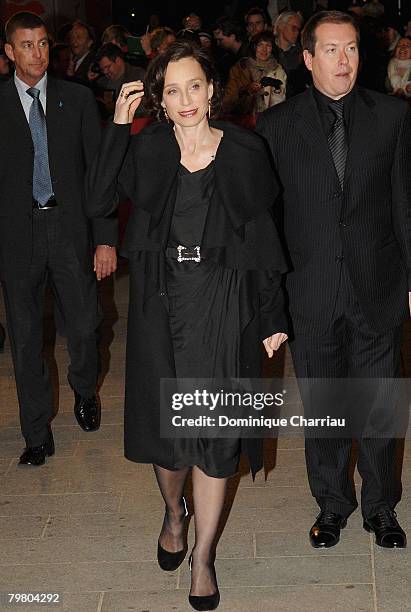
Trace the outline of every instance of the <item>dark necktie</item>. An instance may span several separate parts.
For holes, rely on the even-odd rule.
[[[39,98],[40,92],[37,88],[30,88],[26,91],[33,99],[29,114],[29,122],[34,148],[33,187],[33,198],[39,202],[41,206],[44,206],[53,194],[52,186],[49,167],[47,134],[46,121],[43,109]]]
[[[343,114],[344,102],[341,100],[336,100],[329,104],[330,107],[336,118],[331,131],[328,137],[328,142],[333,159],[335,168],[340,182],[341,189],[343,189],[345,168],[348,148],[347,136],[344,123]]]

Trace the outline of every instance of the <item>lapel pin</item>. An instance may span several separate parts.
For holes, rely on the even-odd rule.
[[[58,106],[60,108],[64,107],[63,106],[63,102],[61,101],[59,101]]]

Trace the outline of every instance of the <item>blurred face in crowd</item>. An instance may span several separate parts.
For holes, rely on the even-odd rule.
[[[350,24],[323,23],[316,28],[315,35],[316,39],[315,48],[315,54],[311,55],[308,50],[304,50],[304,60],[307,67],[312,73],[314,85],[318,90],[333,99],[338,99],[351,91],[355,83],[358,71],[359,57],[356,29]]]
[[[411,40],[407,38],[401,38],[398,42],[395,51],[395,58],[401,60],[410,60],[411,58]]]
[[[189,29],[191,29],[195,31],[199,31],[201,29],[202,25],[202,24],[201,20],[199,16],[195,14],[191,14],[184,18],[184,23],[183,21],[184,28]]]
[[[394,43],[398,35],[396,29],[390,26],[388,26],[384,28],[383,33],[383,39],[386,45],[389,46],[393,43]]]
[[[208,106],[208,100],[211,99],[213,92],[213,87],[212,83],[207,83],[206,76],[200,64],[193,57],[189,57],[174,61],[169,63],[165,75],[162,106],[166,108],[169,118],[177,125],[183,127],[193,127],[197,125],[207,116]]]
[[[278,25],[278,31],[283,40],[290,46],[295,44],[297,41],[300,33],[301,27],[301,19],[297,16],[291,16],[287,22],[283,22]]]
[[[167,48],[169,46],[174,42],[175,42],[176,38],[174,34],[168,34],[163,40],[160,44],[158,48],[158,53],[163,53]]]
[[[82,25],[78,24],[79,25],[74,25],[69,34],[69,43],[73,54],[76,58],[80,58],[88,52],[93,43],[87,29]]]
[[[272,44],[269,42],[264,40],[259,42],[256,46],[256,59],[262,61],[266,61],[270,58],[272,51]]]
[[[254,15],[248,15],[246,22],[246,28],[249,36],[251,37],[260,32],[264,31],[266,28],[266,24],[263,18],[259,13]]]
[[[48,67],[49,59],[49,46],[47,32],[44,27],[32,29],[18,28],[13,34],[11,43],[5,43],[5,49],[6,53],[10,60],[14,62],[17,77],[33,88],[43,76]]]
[[[71,53],[70,49],[68,48],[63,48],[59,51],[57,56],[52,59],[52,67],[54,76],[61,78],[65,78],[67,74],[67,71],[70,65]]]
[[[9,74],[9,60],[7,56],[5,55],[0,55],[0,75],[4,76]]]
[[[123,59],[119,57],[115,58],[115,60],[111,60],[107,57],[103,57],[99,62],[99,66],[102,73],[110,80],[114,81],[119,79],[123,76],[125,69],[125,63]]]
[[[207,36],[201,36],[200,34],[200,38],[201,46],[206,49],[210,49],[212,47],[212,43],[211,39]]]
[[[236,41],[235,35],[233,34],[227,36],[223,34],[222,30],[217,29],[213,33],[217,45],[223,49],[230,51],[233,49]]]

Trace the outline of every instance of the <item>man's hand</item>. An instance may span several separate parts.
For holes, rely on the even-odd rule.
[[[265,348],[269,358],[272,358],[274,351],[278,350],[282,343],[284,343],[288,338],[287,334],[279,332],[265,339],[263,342]]]
[[[98,245],[96,248],[94,258],[94,270],[96,274],[97,280],[99,281],[115,272],[117,265],[117,258],[116,249],[114,246],[104,245]]]

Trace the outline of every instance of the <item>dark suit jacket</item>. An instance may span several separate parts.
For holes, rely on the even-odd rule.
[[[324,333],[332,317],[339,281],[340,256],[343,255],[358,301],[371,328],[381,332],[399,325],[409,316],[408,304],[409,275],[411,270],[410,151],[410,112],[405,103],[387,95],[358,88],[355,92],[352,134],[346,166],[344,192],[340,188],[329,147],[324,134],[312,89],[264,112],[257,123],[257,129],[268,141],[283,190],[285,237],[293,270],[287,275],[287,288],[294,329],[301,333]]]
[[[93,221],[92,230],[83,209],[85,200],[84,183],[85,171],[100,144],[100,121],[94,99],[90,91],[82,86],[48,77],[46,114],[49,152],[49,162],[53,188],[58,204],[66,237],[73,243],[77,254],[84,266],[90,268],[93,244],[117,244],[117,219],[102,219]],[[0,85],[0,276],[5,277],[9,274],[24,276],[31,260],[32,240],[32,186],[34,150],[29,126],[13,79]]]

